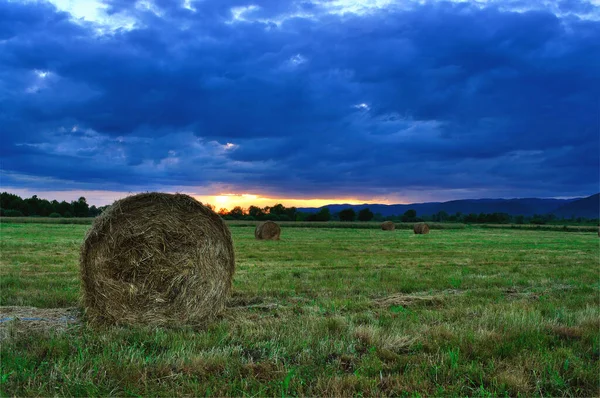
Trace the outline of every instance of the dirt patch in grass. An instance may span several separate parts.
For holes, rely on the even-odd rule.
[[[442,298],[435,296],[422,296],[414,295],[398,294],[393,295],[373,300],[376,305],[384,307],[395,306],[402,306],[431,305],[438,305],[442,303]]]
[[[76,307],[60,308],[41,308],[21,306],[0,306],[0,341],[5,339],[12,335],[29,332],[40,332],[44,333],[65,331],[69,326],[82,324],[82,314],[80,309]],[[278,312],[288,307],[274,302],[264,302],[262,297],[234,297],[229,298],[227,306],[219,317],[244,323],[257,321],[264,317],[265,313],[276,316]]]
[[[62,331],[66,330],[69,326],[81,323],[81,314],[79,309],[75,307],[63,308],[44,308],[13,306],[4,306],[0,308],[0,341],[5,339],[12,334],[16,334],[30,332],[39,332]]]
[[[573,327],[556,325],[548,327],[548,330],[553,334],[557,336],[561,339],[568,340],[578,340],[583,337],[584,331],[581,327],[575,326]]]
[[[276,363],[272,361],[262,361],[264,362],[251,363],[243,364],[241,370],[241,374],[246,377],[251,377],[262,382],[269,382],[278,379],[281,375],[285,374],[285,369],[282,363]]]
[[[434,295],[418,293],[412,294],[407,294],[399,293],[384,297],[373,299],[373,303],[377,306],[381,307],[400,306],[406,307],[413,306],[439,306],[446,300],[449,295],[458,294],[462,293],[462,291],[456,290],[447,290]]]
[[[508,300],[533,300],[531,301],[539,300],[540,294],[525,290],[514,287],[510,287],[503,290],[505,295]]]
[[[260,310],[265,311],[274,310],[283,306],[279,304],[274,302],[272,298],[263,298],[256,296],[247,296],[236,294],[228,299],[226,307],[225,312],[232,310],[249,309]]]

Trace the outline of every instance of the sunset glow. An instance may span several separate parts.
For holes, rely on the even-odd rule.
[[[283,198],[263,196],[255,194],[243,193],[239,194],[233,193],[222,193],[214,195],[200,195],[195,192],[179,191],[173,191],[169,193],[185,193],[203,203],[213,205],[216,211],[223,209],[230,210],[237,206],[246,209],[250,206],[266,207],[281,204],[287,207],[319,207],[331,204],[352,204],[375,203],[383,204],[402,203],[408,203],[407,198],[393,197],[389,196],[383,197],[359,198],[346,197],[314,198],[307,199],[299,198]],[[84,190],[67,190],[63,191],[49,190],[38,190],[22,189],[10,187],[9,191],[25,198],[35,195],[43,199],[65,201],[70,202],[84,196],[90,205],[101,206],[110,205],[116,200],[124,198],[130,195],[143,192],[144,191],[132,191],[128,192],[116,191]]]
[[[184,192],[220,209],[281,204],[299,207],[371,203],[397,204],[439,202],[464,199],[586,197],[597,192],[600,179],[600,136],[595,129],[598,123],[598,53],[592,43],[600,43],[600,4],[598,0],[550,1],[458,0],[355,0],[246,2],[242,1],[0,0],[0,27],[9,26],[7,35],[0,34],[2,155],[1,190],[17,194],[69,201],[85,197],[90,205],[102,206],[137,192]],[[243,38],[252,46],[232,45],[232,38]],[[51,36],[52,52],[46,50]]]
[[[247,209],[250,206],[257,206],[263,208],[267,206],[273,206],[277,204],[281,204],[287,207],[319,207],[330,204],[351,204],[374,203],[388,204],[390,202],[384,199],[363,200],[355,198],[318,198],[310,199],[288,198],[280,198],[262,197],[258,195],[250,194],[230,194],[212,195],[191,195],[201,202],[213,205],[217,211],[223,208],[227,210],[230,210],[237,206]]]

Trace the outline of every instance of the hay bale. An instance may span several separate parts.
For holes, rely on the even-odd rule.
[[[387,231],[391,231],[395,230],[395,224],[391,221],[386,221],[381,224],[381,229]]]
[[[425,223],[418,223],[414,225],[414,233],[417,234],[428,234],[429,232],[429,226]]]
[[[261,223],[256,226],[255,233],[255,238],[259,240],[279,240],[280,238],[281,230],[278,224],[272,221],[266,221]]]
[[[143,193],[117,201],[96,219],[87,234],[81,249],[80,269],[83,286],[83,304],[87,317],[92,323],[165,326],[196,325],[203,324],[219,312],[225,304],[230,289],[235,266],[233,245],[229,229],[217,214],[191,197],[183,194]]]

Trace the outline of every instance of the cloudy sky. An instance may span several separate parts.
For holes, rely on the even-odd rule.
[[[600,191],[600,2],[579,0],[424,1],[356,0],[144,0],[81,0],[15,1],[0,0],[0,147],[1,189],[20,194],[72,200],[83,193],[92,204],[105,204],[128,193],[153,190],[190,193],[219,206],[280,203],[316,205],[342,201],[396,203],[491,197],[583,197]]]

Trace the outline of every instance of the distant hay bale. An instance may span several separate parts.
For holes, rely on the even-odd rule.
[[[417,234],[428,234],[429,232],[429,227],[427,224],[423,223],[418,223],[414,225],[414,233]]]
[[[81,249],[80,269],[83,286],[83,304],[87,317],[92,323],[111,324],[168,326],[193,325],[203,324],[218,313],[224,306],[230,289],[235,266],[233,245],[229,229],[217,214],[191,197],[183,194],[143,193],[117,201],[97,218],[88,232]]]
[[[391,221],[386,221],[381,224],[381,229],[387,231],[391,231],[395,230],[395,224]]]
[[[261,223],[256,226],[255,233],[255,238],[259,240],[279,240],[280,238],[281,230],[278,224],[272,221],[266,221]]]

